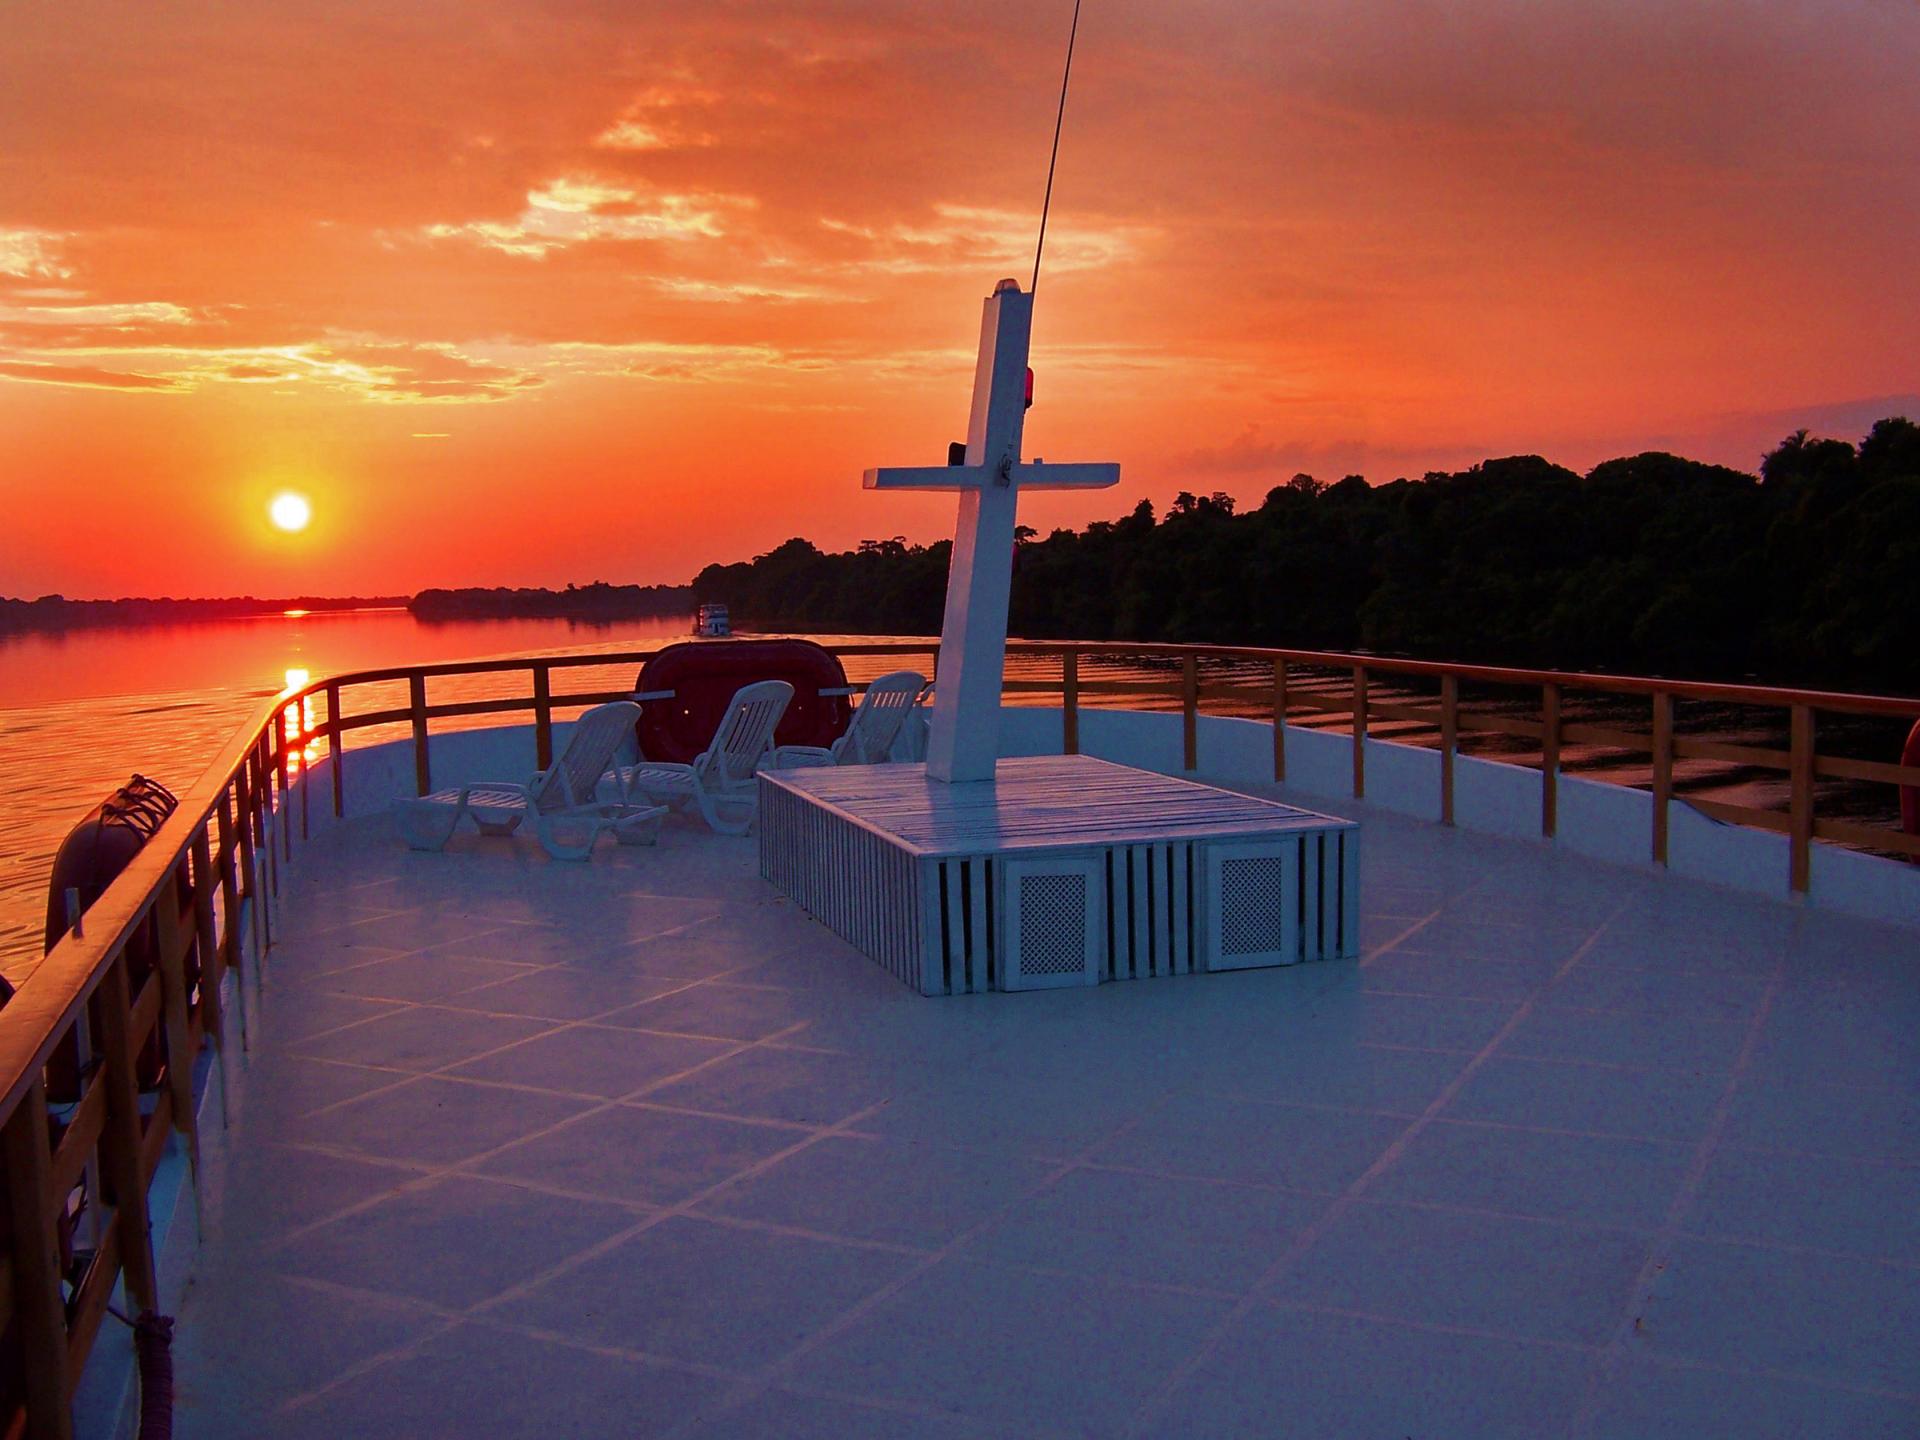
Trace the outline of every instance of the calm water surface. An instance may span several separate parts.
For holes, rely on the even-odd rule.
[[[73,822],[137,770],[183,792],[265,700],[283,688],[292,669],[315,676],[384,666],[560,651],[644,649],[687,634],[687,619],[639,620],[606,627],[554,619],[421,623],[405,610],[378,610],[0,636],[0,972],[15,978],[41,955],[46,880],[52,857]]]

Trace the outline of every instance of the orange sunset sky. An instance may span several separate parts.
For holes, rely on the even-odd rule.
[[[951,498],[864,495],[863,466],[937,462],[963,431],[981,299],[1002,274],[1028,275],[1069,0],[741,3],[717,0],[16,2],[0,8],[0,595],[395,593],[435,584],[683,581],[708,560],[744,558],[797,533],[834,548],[871,536],[949,534]],[[1671,3],[1086,0],[1036,325],[1029,455],[1123,462],[1119,492],[1029,498],[1022,518],[1043,528],[1112,515],[1188,487],[1257,499],[1294,470],[1377,479],[1533,451],[1576,466],[1654,446],[1752,468],[1765,446],[1799,424],[1853,438],[1881,413],[1914,412],[1920,337],[1920,7],[1908,0]],[[291,537],[266,524],[269,498],[288,487],[312,496],[312,526]]]

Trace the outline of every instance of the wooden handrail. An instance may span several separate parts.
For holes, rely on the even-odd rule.
[[[1920,714],[1920,699],[1652,677],[1455,664],[1396,657],[1280,648],[1098,641],[1011,641],[1009,659],[1060,659],[1060,680],[1009,679],[1005,694],[1060,694],[1063,712],[1062,749],[1078,750],[1083,696],[1162,696],[1177,703],[1183,716],[1183,763],[1190,769],[1198,765],[1198,717],[1203,700],[1224,700],[1273,706],[1275,779],[1285,778],[1286,711],[1302,707],[1335,722],[1345,719],[1352,734],[1353,793],[1365,793],[1365,741],[1375,719],[1433,726],[1441,732],[1441,820],[1452,821],[1454,764],[1461,731],[1501,733],[1541,741],[1541,831],[1550,838],[1557,831],[1560,752],[1565,742],[1647,753],[1652,758],[1654,805],[1650,854],[1665,864],[1675,759],[1698,758],[1785,769],[1806,819],[1790,830],[1794,854],[1789,883],[1804,890],[1813,838],[1811,777],[1825,774],[1914,784],[1911,768],[1813,755],[1811,775],[1782,762],[1783,752],[1676,735],[1672,712],[1679,701],[1702,701],[1852,715],[1905,717]],[[296,704],[324,690],[330,702],[325,736],[335,757],[348,731],[406,722],[413,728],[417,786],[429,783],[428,727],[431,720],[533,710],[537,757],[550,762],[553,709],[623,698],[629,691],[553,693],[552,670],[643,664],[658,651],[631,650],[441,663],[353,672],[312,683],[284,698]],[[1646,697],[1652,704],[1653,725],[1646,733],[1562,720],[1562,696],[1569,691]],[[426,704],[424,683],[430,677],[508,673],[516,669],[533,673],[532,695]],[[1461,684],[1532,688],[1541,696],[1540,720],[1463,710],[1458,698]],[[1177,668],[1177,684],[1087,678],[1082,657],[1158,661]],[[409,706],[340,717],[337,699],[344,688],[403,682],[409,686]],[[1371,697],[1374,675],[1439,679],[1442,694],[1438,708]],[[1274,679],[1270,698],[1244,686],[1202,683],[1201,663],[1271,666]],[[1344,701],[1288,688],[1288,669],[1293,666],[1348,674],[1351,698]],[[844,657],[931,654],[937,671],[938,641],[916,639],[833,646]],[[1715,813],[1767,828],[1765,811],[1717,803]],[[332,774],[337,814],[342,800],[341,765]]]

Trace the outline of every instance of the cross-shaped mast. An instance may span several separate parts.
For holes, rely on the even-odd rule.
[[[1021,461],[1033,296],[1009,278],[1000,282],[985,303],[964,464],[870,469],[863,475],[866,489],[958,490],[961,496],[946,599],[927,763],[929,777],[946,782],[992,780],[995,768],[1018,494],[1020,489],[1086,489],[1112,487],[1119,479],[1118,463],[1054,464]]]

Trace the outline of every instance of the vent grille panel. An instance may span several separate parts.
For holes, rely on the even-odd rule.
[[[1278,855],[1223,860],[1221,865],[1220,898],[1221,914],[1220,953],[1226,957],[1281,951],[1284,941],[1284,898],[1285,865]]]
[[[1024,975],[1040,976],[1078,974],[1085,970],[1088,893],[1088,878],[1082,874],[1053,874],[1026,877],[1020,884],[1020,968]]]

